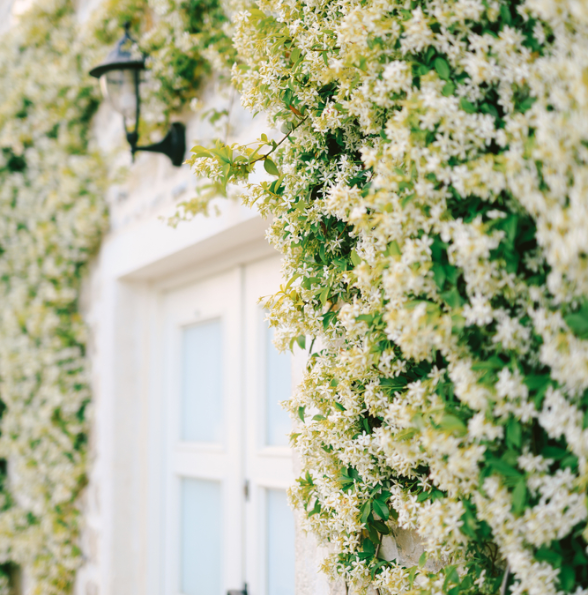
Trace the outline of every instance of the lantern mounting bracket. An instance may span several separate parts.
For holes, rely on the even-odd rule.
[[[141,151],[161,153],[169,157],[174,166],[181,166],[183,162],[186,148],[185,137],[185,125],[179,122],[173,122],[166,136],[160,141],[156,143],[144,146],[138,146],[138,134],[135,132],[127,132],[126,136],[131,148],[133,159],[136,152]]]

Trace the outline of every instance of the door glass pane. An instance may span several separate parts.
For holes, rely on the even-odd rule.
[[[266,402],[266,444],[273,446],[288,446],[288,436],[291,431],[291,421],[289,415],[280,405],[281,401],[288,400],[291,396],[291,355],[287,352],[279,353],[273,344],[274,329],[265,323],[265,338]]]
[[[222,529],[221,488],[218,482],[187,478],[181,478],[181,591],[183,595],[221,595],[221,537]]]
[[[267,595],[294,595],[294,577],[295,573],[294,558],[295,547],[294,538],[294,521],[293,514],[288,505],[286,492],[282,490],[268,489],[267,494]]]
[[[187,327],[182,330],[182,376],[181,399],[181,439],[185,441],[202,442],[221,442],[223,405],[222,326],[219,319]]]

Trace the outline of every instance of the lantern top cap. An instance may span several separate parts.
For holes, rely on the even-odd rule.
[[[115,70],[123,70],[127,69],[140,70],[145,68],[145,56],[138,51],[134,51],[136,43],[129,34],[130,22],[124,24],[125,33],[110,52],[104,62],[90,70],[89,74],[94,77],[98,78],[107,72]]]

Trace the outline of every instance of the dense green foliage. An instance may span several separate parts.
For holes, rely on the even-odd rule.
[[[291,440],[303,457],[304,473],[291,493],[294,504],[306,511],[306,526],[331,548],[323,568],[358,591],[488,594],[506,590],[534,595],[587,592],[586,485],[588,478],[588,258],[588,81],[588,5],[570,0],[408,0],[404,1],[354,0],[234,2],[230,23],[217,3],[129,1],[104,5],[92,25],[106,43],[118,38],[121,21],[131,20],[140,47],[151,53],[146,130],[163,122],[192,99],[205,75],[234,63],[233,78],[247,107],[266,112],[282,134],[278,142],[264,135],[254,144],[195,148],[192,160],[196,173],[209,178],[208,193],[184,209],[194,212],[233,183],[240,183],[245,201],[272,215],[271,239],[284,255],[285,284],[271,304],[281,346],[310,343],[307,376],[287,406],[300,422]],[[0,452],[10,463],[11,485],[0,514],[1,558],[30,568],[38,593],[66,592],[79,562],[77,498],[84,481],[87,388],[83,328],[78,313],[79,282],[105,222],[100,193],[104,170],[88,145],[89,123],[98,101],[82,65],[88,49],[80,46],[69,3],[57,0],[34,9],[2,42],[1,80],[19,81],[0,90],[0,199],[4,207],[0,264],[5,302],[0,340],[0,391],[4,406]],[[395,550],[393,538],[408,530],[420,535],[425,552],[418,560]],[[267,177],[260,184],[248,180],[263,164]]]
[[[86,349],[86,329],[80,313],[80,290],[107,223],[104,198],[108,177],[106,160],[93,148],[91,123],[100,101],[96,81],[87,75],[88,68],[104,58],[110,44],[121,35],[121,23],[130,19],[143,50],[151,54],[151,73],[145,98],[146,132],[167,120],[172,112],[181,110],[195,95],[204,75],[212,70],[203,52],[229,44],[221,29],[227,20],[214,0],[204,2],[156,3],[155,11],[147,0],[105,3],[87,24],[80,25],[70,0],[45,0],[35,3],[0,40],[0,292],[2,299],[0,322],[0,560],[0,593],[8,593],[10,577],[19,565],[24,570],[31,593],[62,594],[70,591],[82,557],[79,543],[81,518],[80,501],[86,482],[88,407],[91,400]]]
[[[273,301],[273,320],[283,347],[313,339],[306,378],[287,406],[300,423],[291,440],[303,457],[304,471],[291,495],[295,505],[307,512],[307,526],[331,549],[324,570],[360,591],[444,593],[587,593],[586,486],[588,479],[588,348],[586,328],[588,289],[588,174],[588,80],[588,6],[578,2],[471,0],[329,0],[314,2],[260,0],[235,12],[235,42],[240,62],[233,72],[245,106],[266,112],[284,135],[279,143],[264,136],[253,144],[193,148],[194,172],[209,179],[216,194],[225,193],[229,183],[240,183],[246,201],[273,216],[270,238],[284,255],[285,285]],[[419,560],[397,551],[391,538],[414,530],[425,549]],[[259,184],[248,179],[263,164],[270,178]],[[205,206],[196,200],[186,212]]]
[[[88,260],[96,249],[106,221],[103,198],[105,171],[98,156],[89,147],[89,124],[99,104],[94,86],[84,73],[82,55],[84,48],[77,37],[75,16],[68,2],[60,0],[36,5],[27,16],[0,39],[0,208],[0,289],[2,305],[0,328],[0,395],[2,402],[0,449],[4,473],[8,460],[9,482],[2,481],[0,524],[0,560],[25,567],[36,592],[62,593],[70,589],[80,554],[78,543],[79,521],[78,499],[85,483],[87,428],[86,412],[90,399],[85,352],[85,328],[79,312],[79,291]],[[4,580],[2,593],[9,587]]]

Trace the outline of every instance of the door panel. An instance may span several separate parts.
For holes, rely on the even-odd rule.
[[[167,452],[165,484],[165,595],[225,595],[228,590],[239,590],[247,582],[249,595],[294,595],[294,550],[293,515],[287,505],[285,489],[293,482],[292,460],[288,439],[291,421],[278,402],[289,399],[291,388],[291,355],[278,353],[272,343],[273,333],[265,320],[258,297],[274,293],[280,285],[279,259],[273,257],[167,293],[163,298],[164,401]]]
[[[294,595],[294,581],[295,577],[294,556],[295,552],[294,539],[294,521],[292,512],[288,505],[285,490],[267,489],[266,494],[266,573],[267,595]]]
[[[222,576],[222,532],[223,516],[221,492],[221,486],[219,482],[183,477],[181,481],[181,514],[180,518],[181,560],[181,592],[187,595],[216,595],[221,592]]]
[[[167,532],[165,552],[166,595],[221,595],[243,581],[242,526],[243,511],[242,436],[241,328],[241,270],[232,271],[168,293],[164,298],[163,310],[165,367],[164,379],[167,444],[165,527]]]
[[[181,425],[181,440],[188,442],[200,442],[221,443],[223,427],[223,351],[222,322],[219,318],[198,324],[182,327]]]

